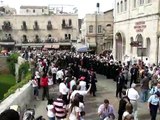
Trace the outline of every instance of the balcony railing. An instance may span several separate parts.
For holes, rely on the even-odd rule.
[[[35,30],[39,30],[39,25],[34,25],[33,28]]]
[[[47,25],[47,30],[52,30],[52,28],[53,30],[52,25]]]
[[[2,25],[2,30],[5,31],[11,31],[12,30],[12,26],[4,25]]]
[[[72,29],[73,28],[72,25],[62,24],[62,29]]]

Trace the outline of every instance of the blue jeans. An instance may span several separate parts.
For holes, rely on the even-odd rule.
[[[148,89],[141,89],[141,99],[144,103],[145,102],[148,100]]]
[[[55,117],[49,117],[49,120],[55,120]]]

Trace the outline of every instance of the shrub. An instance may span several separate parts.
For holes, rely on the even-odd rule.
[[[28,83],[31,78],[31,74],[29,71],[23,81],[20,82],[11,87],[8,91],[8,92],[4,94],[3,101],[5,99],[12,94],[15,93],[16,90],[22,87],[27,83]]]
[[[25,79],[27,72],[28,74],[29,68],[29,62],[25,61],[27,62],[21,64],[19,68],[18,75],[18,81],[21,81],[24,77]]]
[[[15,63],[19,62],[18,61],[18,58],[19,54],[17,53],[13,53],[15,54],[11,54],[7,59],[8,66],[11,74],[13,74],[15,77]]]

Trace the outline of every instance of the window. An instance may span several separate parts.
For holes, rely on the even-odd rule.
[[[68,38],[70,41],[71,37],[71,34],[68,34]]]
[[[140,3],[138,4],[143,5],[144,4],[144,0],[140,0]]]
[[[51,25],[51,21],[48,21],[48,25]]]
[[[65,39],[68,39],[67,34],[65,34]]]
[[[33,9],[33,13],[35,13],[35,9]]]
[[[151,0],[147,0],[147,3],[151,3]]]
[[[134,4],[133,2],[133,7],[136,8],[136,6],[137,0],[133,0]]]
[[[44,9],[42,9],[42,14],[44,11]]]
[[[123,12],[123,1],[121,1],[121,12]]]
[[[125,0],[124,4],[125,6],[124,5],[124,10],[127,11],[127,0]]]
[[[111,27],[111,24],[108,24],[105,26],[110,27]]]
[[[102,31],[102,26],[100,25],[98,25],[98,33],[101,33]]]
[[[65,24],[65,20],[63,18],[62,23],[64,26]]]
[[[93,33],[93,25],[90,25],[89,28],[89,33]]]
[[[37,21],[34,22],[36,27],[37,25],[38,27],[38,22]]]
[[[26,10],[27,14],[29,11],[27,8]]]
[[[69,19],[69,26],[72,26],[72,21],[73,20]]]
[[[119,13],[119,3],[117,3],[117,13]]]
[[[133,47],[130,45],[131,49],[130,50],[131,55],[133,52]],[[133,37],[131,37],[130,40],[131,44],[134,40]]]

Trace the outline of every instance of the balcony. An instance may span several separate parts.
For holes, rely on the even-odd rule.
[[[12,39],[4,39],[0,40],[0,45],[15,45],[15,41]]]
[[[47,30],[52,30],[53,29],[51,24],[49,25],[47,25]]]
[[[73,28],[72,25],[62,24],[62,29],[72,29]]]
[[[35,30],[39,30],[39,25],[34,25],[33,28]]]
[[[9,25],[2,25],[2,30],[5,31],[11,31],[12,29],[13,28]]]

